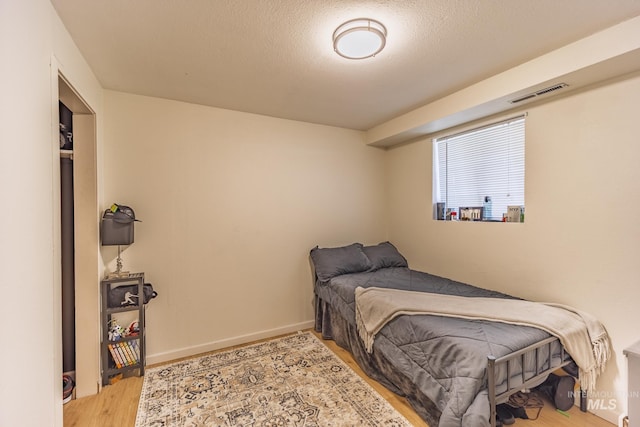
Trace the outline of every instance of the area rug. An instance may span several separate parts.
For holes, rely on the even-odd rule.
[[[182,361],[145,370],[144,380],[135,427],[183,426],[192,427],[217,426],[290,427],[359,426],[410,427],[410,423],[349,367],[333,353],[312,333],[306,332]]]

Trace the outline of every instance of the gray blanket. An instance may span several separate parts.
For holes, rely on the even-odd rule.
[[[419,315],[423,314],[478,320],[486,320],[535,327],[544,330],[557,337],[579,367],[579,379],[583,390],[588,391],[594,389],[597,376],[602,372],[610,356],[609,337],[603,325],[591,315],[571,307],[523,300],[488,298],[472,298],[374,287],[366,288],[358,287],[355,292],[357,329],[366,347],[370,353],[376,333],[388,322],[401,315]]]
[[[429,407],[428,412],[437,420],[440,427],[478,427],[489,426],[489,404],[486,390],[487,386],[487,355],[502,356],[546,338],[549,334],[536,328],[477,320],[472,320],[424,315],[398,317],[387,323],[378,333],[371,356],[364,351],[355,351],[357,360],[375,371],[376,376],[384,377],[383,382],[390,384],[400,393],[424,396],[428,402],[411,399],[412,405]],[[355,291],[357,287],[380,287],[474,297],[514,298],[506,295],[405,268],[386,268],[372,272],[336,276],[329,281],[316,283],[316,296],[331,308],[331,312],[345,320],[346,327],[355,329]],[[560,348],[551,349],[551,364],[556,367],[560,362],[559,355]],[[502,371],[498,378],[498,392],[505,390],[506,374]],[[512,384],[518,384],[522,367],[516,366],[512,374]],[[534,362],[530,360],[524,365],[525,375],[533,376]],[[349,346],[358,350],[356,339],[346,338],[341,345]],[[541,357],[540,364],[547,362],[548,354]],[[418,413],[425,413],[423,408],[415,407]]]

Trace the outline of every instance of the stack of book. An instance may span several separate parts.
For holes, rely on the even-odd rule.
[[[108,344],[108,348],[115,363],[117,369],[134,365],[140,361],[140,353],[139,342],[136,340],[127,341],[115,342]]]

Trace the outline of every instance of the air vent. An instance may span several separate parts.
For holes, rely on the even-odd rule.
[[[511,100],[509,102],[513,104],[513,103],[517,103],[533,98],[537,96],[535,93],[531,93],[531,94],[526,95],[523,97]]]
[[[567,84],[561,83],[550,87],[546,88],[536,92],[535,94],[538,96],[554,91],[561,89],[568,86]]]
[[[549,87],[545,88],[529,94],[523,96],[509,101],[509,102],[513,104],[517,103],[534,98],[535,97],[543,95],[563,88],[568,87],[568,85],[564,83],[560,83]]]

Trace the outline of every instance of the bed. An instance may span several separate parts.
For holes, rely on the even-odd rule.
[[[356,361],[367,374],[394,392],[406,398],[418,414],[431,426],[447,427],[458,426],[483,427],[496,425],[496,405],[507,401],[512,393],[541,384],[551,372],[574,362],[556,337],[538,328],[492,321],[428,315],[400,315],[387,322],[376,334],[370,349],[365,345],[356,325],[356,289],[387,289],[473,298],[518,299],[512,296],[410,269],[406,260],[390,242],[384,242],[369,247],[358,243],[338,248],[312,248],[310,255],[314,275],[315,313],[315,329],[326,339],[331,339],[352,353]],[[580,405],[583,411],[586,407],[584,397]]]

